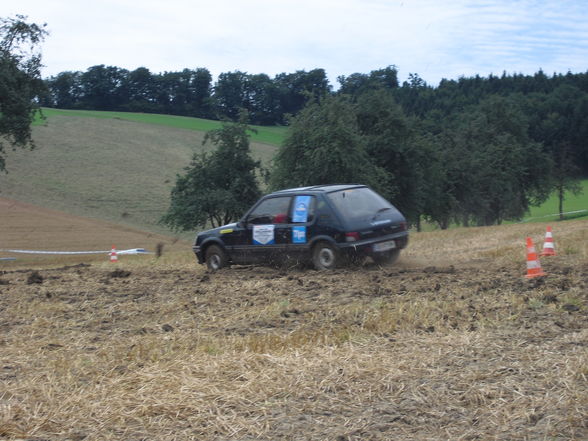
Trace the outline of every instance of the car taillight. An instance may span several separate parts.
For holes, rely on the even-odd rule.
[[[402,231],[406,231],[408,228],[407,222],[401,222],[400,225],[400,227]]]
[[[357,241],[359,240],[360,236],[358,232],[348,232],[346,233],[345,234],[345,238],[346,242],[350,242]]]

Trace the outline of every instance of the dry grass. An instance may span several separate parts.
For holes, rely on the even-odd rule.
[[[540,250],[545,224],[468,229],[414,235],[398,266],[385,268],[369,265],[327,273],[259,267],[237,267],[211,275],[195,264],[189,252],[171,252],[164,259],[124,260],[115,267],[106,262],[58,268],[27,263],[4,265],[0,280],[0,438],[39,440],[257,440],[584,440],[588,438],[588,221],[575,221],[553,226],[557,257],[541,260],[548,277],[529,281],[525,279],[525,236],[531,234]],[[43,283],[32,283],[31,271],[37,271]]]

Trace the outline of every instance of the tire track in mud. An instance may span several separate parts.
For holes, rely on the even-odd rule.
[[[561,261],[549,265],[549,277],[527,280],[521,276],[521,268],[468,266],[380,267],[375,265],[324,272],[297,269],[287,270],[265,267],[234,267],[214,273],[188,272],[179,269],[119,268],[114,270],[86,265],[76,265],[59,268],[4,272],[0,276],[1,305],[5,311],[12,302],[38,301],[43,303],[64,304],[75,310],[61,318],[67,323],[72,320],[84,321],[84,314],[93,309],[100,311],[109,310],[112,317],[92,332],[157,332],[166,324],[179,332],[200,331],[216,335],[283,334],[294,332],[317,332],[328,327],[364,329],[372,321],[371,332],[386,332],[372,324],[378,317],[395,315],[400,325],[394,328],[430,332],[446,329],[475,329],[481,325],[489,326],[494,322],[503,322],[515,315],[535,317],[539,321],[544,320],[539,313],[548,310],[549,322],[566,323],[575,317],[585,316],[588,268],[578,268]],[[10,323],[10,317],[4,317],[3,323]],[[36,276],[37,282],[31,282],[32,275]]]

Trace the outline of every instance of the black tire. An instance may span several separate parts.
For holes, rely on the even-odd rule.
[[[372,255],[374,262],[381,265],[390,265],[395,263],[398,259],[400,255],[400,249],[396,249],[389,251]]]
[[[339,263],[340,259],[339,252],[337,248],[331,244],[327,242],[320,242],[314,246],[313,250],[312,259],[315,269],[320,270],[332,270],[336,268]]]
[[[206,264],[208,269],[212,271],[216,271],[228,265],[228,257],[226,253],[220,246],[216,245],[210,245],[206,250],[205,258]]]

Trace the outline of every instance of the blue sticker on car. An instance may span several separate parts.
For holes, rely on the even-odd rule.
[[[307,222],[308,216],[308,212],[310,204],[311,198],[310,196],[297,196],[295,200],[294,207],[294,212],[291,220],[295,223],[303,223]]]
[[[302,244],[306,243],[306,227],[304,226],[296,226],[292,227],[292,242],[295,244]]]

